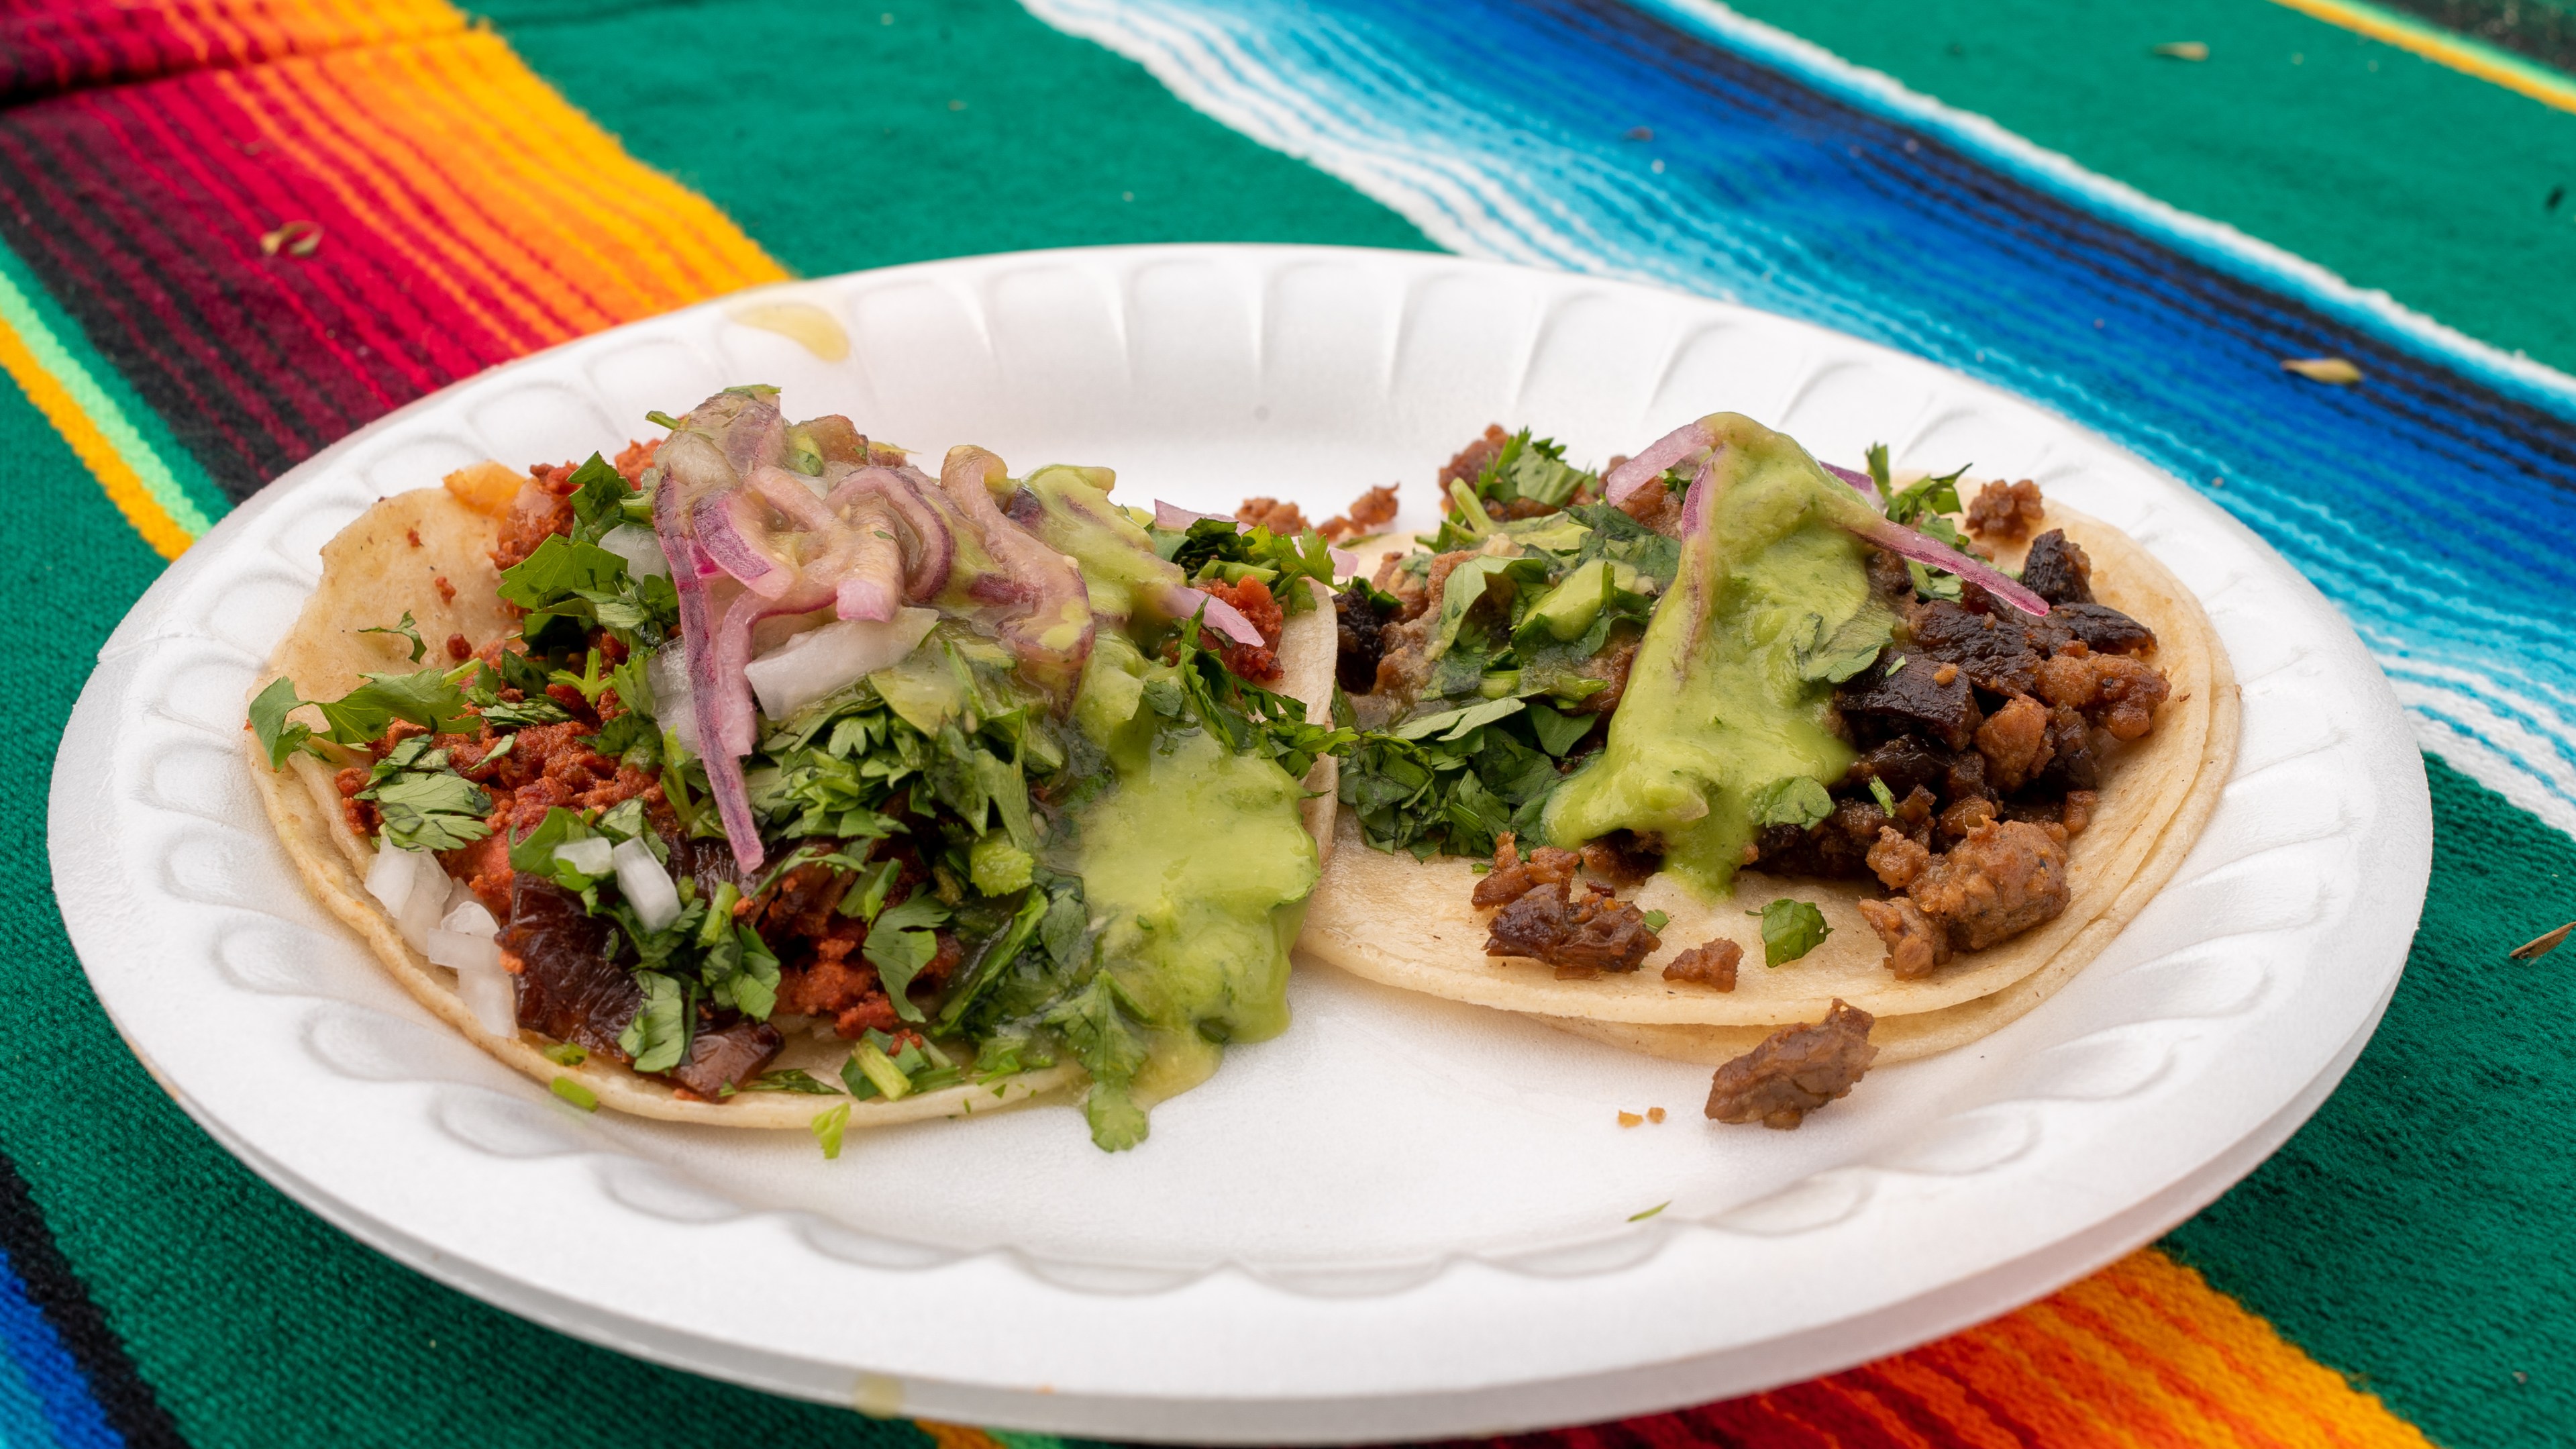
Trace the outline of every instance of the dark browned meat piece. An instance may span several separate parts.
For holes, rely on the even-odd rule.
[[[2037,667],[2063,631],[2037,630],[2024,614],[1976,613],[1957,603],[1933,599],[1915,605],[1908,616],[1913,638],[1906,651],[1909,670],[1916,662],[1957,664],[1970,684],[1996,694],[2036,694]],[[1965,739],[1952,743],[1952,748],[1965,748]]]
[[[1558,976],[1635,971],[1662,942],[1647,926],[1640,908],[1596,890],[1573,903],[1569,915],[1570,930],[1546,962],[1558,969]]]
[[[1872,800],[1864,797],[1837,800],[1826,820],[1807,828],[1783,825],[1765,826],[1756,836],[1757,868],[1779,874],[1832,879],[1866,877],[1870,872],[1867,855],[1891,820]]]
[[[1464,480],[1472,485],[1484,468],[1496,460],[1511,437],[1499,424],[1490,424],[1481,436],[1461,449],[1438,473],[1437,485],[1445,501],[1449,485],[1454,480]]]
[[[1373,592],[1356,579],[1333,599],[1338,635],[1336,681],[1347,694],[1364,694],[1372,692],[1384,646],[1382,632],[1387,618],[1375,602]]]
[[[1485,950],[1489,956],[1523,956],[1558,968],[1559,975],[1586,976],[1605,971],[1634,971],[1660,944],[1636,907],[1596,891],[1587,891],[1582,899],[1571,901],[1564,881],[1550,881],[1532,887],[1501,910],[1491,924]]]
[[[1887,550],[1871,548],[1866,562],[1871,595],[1899,615],[1914,597],[1912,577],[1905,559]]]
[[[2021,540],[2044,520],[2044,502],[2039,487],[2031,479],[2011,483],[1996,479],[1985,484],[1968,503],[1964,519],[1969,532],[1981,538]]]
[[[2117,610],[2096,603],[2082,602],[2054,606],[2049,617],[2095,652],[2107,654],[2134,654],[2153,649],[2156,642],[2153,632],[2142,624]]]
[[[2062,831],[2018,821],[1990,821],[1974,829],[1952,849],[1936,858],[1907,891],[1914,905],[1945,931],[1952,947],[1962,950],[1982,950],[2056,917],[2068,904],[2067,857]]]
[[[2053,605],[2090,603],[2094,600],[2090,587],[2091,563],[2082,549],[2067,539],[2062,530],[2049,530],[2033,540],[2025,559],[2021,577],[2023,584]]]
[[[616,1043],[643,999],[627,969],[607,958],[612,935],[609,921],[586,914],[579,898],[540,877],[520,873],[512,883],[510,916],[498,939],[506,960],[515,959],[517,1019],[521,1026],[619,1062],[629,1060]]]
[[[720,1028],[699,1030],[692,1038],[689,1057],[667,1075],[680,1086],[707,1100],[719,1100],[729,1087],[738,1091],[743,1083],[758,1075],[777,1054],[784,1042],[779,1032],[768,1023],[738,1020]]]
[[[1845,1095],[1860,1080],[1878,1052],[1867,1040],[1875,1018],[1837,998],[1821,1023],[1783,1027],[1749,1052],[1717,1068],[1705,1112],[1710,1119],[1727,1123],[1761,1122],[1768,1127],[1785,1130],[1799,1127],[1805,1114]]]
[[[1888,949],[1883,964],[1899,979],[1919,979],[1949,961],[1953,954],[1945,934],[1909,899],[1899,897],[1886,900],[1862,900],[1857,903],[1858,911]]]
[[[1632,886],[1642,883],[1660,868],[1662,853],[1660,840],[1645,838],[1623,828],[1585,843],[1579,852],[1583,867],[1596,878],[1617,886]]]
[[[1235,518],[1240,522],[1257,527],[1267,528],[1273,534],[1286,536],[1305,532],[1309,525],[1296,504],[1265,497],[1247,498],[1235,512]]]
[[[2065,706],[2055,706],[2050,709],[2048,738],[2051,754],[2047,765],[2039,777],[2040,786],[2050,790],[2089,791],[2097,787],[2100,780],[2100,760],[2093,747],[2090,724],[2079,711]]]
[[[1661,974],[1665,980],[1701,985],[1720,992],[1729,992],[1734,989],[1743,952],[1741,946],[1730,940],[1718,938],[1679,953],[1664,967]]]
[[[1518,956],[1544,960],[1569,931],[1568,891],[1561,882],[1544,887],[1529,889],[1507,902],[1490,924],[1485,953],[1490,956]]]
[[[1947,683],[1937,682],[1939,663],[1928,651],[1908,650],[1900,666],[1890,674],[1884,659],[1836,690],[1836,704],[1855,731],[1877,740],[1916,733],[1957,751],[1969,748],[1982,717],[1970,686],[1970,670],[1955,671]],[[2038,661],[2034,656],[2029,665],[2034,672]]]
[[[1846,775],[1846,782],[1866,788],[1867,781],[1876,777],[1900,800],[1920,786],[1938,795],[1945,790],[1950,776],[1948,755],[1914,736],[1898,736],[1873,746],[1856,761]]]
[[[1997,817],[1996,801],[1985,796],[1967,796],[1943,811],[1938,822],[1941,836],[1945,842],[1955,842]]]
[[[1976,732],[1977,751],[1985,759],[1985,776],[1995,788],[2009,793],[2035,777],[2050,759],[2049,708],[2026,696],[2017,696],[1987,718]]]

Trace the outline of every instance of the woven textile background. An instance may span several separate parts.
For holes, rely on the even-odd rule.
[[[0,372],[1,617],[19,650],[0,748],[0,979],[15,1010],[0,1130],[0,1445],[671,1443],[1045,1444],[1028,1436],[870,1420],[649,1367],[521,1323],[373,1256],[257,1181],[177,1112],[118,1044],[71,955],[47,882],[41,783],[95,648],[160,567],[239,500],[336,437],[450,381],[564,339],[777,277],[1026,247],[1176,239],[1443,247],[1726,295],[1885,341],[2029,394],[2209,490],[2342,605],[2396,682],[2426,745],[2438,827],[2432,894],[2397,1001],[2351,1078],[2279,1156],[2163,1243],[1997,1322],[1845,1374],[1751,1398],[1528,1442],[1793,1445],[2538,1444],[2576,1439],[2576,1086],[2569,956],[2513,963],[2507,949],[2576,915],[2576,662],[2558,640],[2576,568],[2576,79],[2549,68],[2576,29],[2554,0],[2374,8],[2327,0],[1418,0],[886,0],[794,3],[511,0],[472,14],[433,0],[0,0]],[[2283,357],[2350,357],[2366,380],[2334,389],[2283,373]]]

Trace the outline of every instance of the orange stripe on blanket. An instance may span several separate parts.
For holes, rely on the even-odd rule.
[[[2161,1252],[2148,1248],[2024,1309],[1934,1343],[1839,1374],[1743,1398],[1587,1430],[1518,1436],[1506,1443],[1525,1449],[1589,1443],[1671,1449],[1717,1442],[1763,1449],[2328,1449],[2431,1449],[2421,1432],[2280,1337],[2270,1326]]]
[[[2269,1324],[2206,1284],[2198,1273],[2149,1248],[2011,1315],[1859,1372],[1915,1384],[1923,1402],[1937,1402],[1925,1376],[1945,1377],[2001,1414],[2002,1423],[1979,1405],[1983,1442],[2018,1420],[2020,1443],[2121,1446],[2238,1446],[2244,1449],[2297,1449],[2326,1445],[2363,1449],[2430,1449],[2421,1432],[2280,1337]]]

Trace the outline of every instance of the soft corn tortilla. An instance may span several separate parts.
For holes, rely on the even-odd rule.
[[[250,771],[281,842],[315,898],[362,937],[398,983],[434,1015],[512,1068],[542,1083],[568,1077],[591,1091],[602,1107],[649,1118],[743,1128],[806,1128],[820,1112],[848,1103],[850,1129],[984,1113],[1078,1083],[1079,1069],[1069,1065],[887,1101],[746,1092],[722,1103],[683,1098],[670,1085],[597,1057],[569,1068],[542,1055],[548,1040],[526,1030],[503,1036],[486,1031],[462,1002],[454,974],[411,947],[363,884],[375,851],[346,821],[330,768],[301,753],[282,771],[272,771],[254,743],[250,747]],[[446,488],[401,493],[378,503],[323,547],[323,578],[258,683],[288,675],[307,698],[335,698],[360,684],[364,673],[407,672],[444,656],[443,641],[457,633],[478,645],[517,628],[496,596],[497,573],[488,556],[497,539],[497,519],[467,506]],[[1311,718],[1328,709],[1337,637],[1329,604],[1287,621],[1279,651],[1284,691],[1308,702]],[[829,1078],[848,1046],[792,1030],[772,1068],[799,1067]],[[1321,850],[1328,849],[1334,774],[1329,759],[1308,777],[1307,789],[1322,789],[1324,809],[1304,814]],[[407,640],[359,630],[397,619],[408,609],[433,653],[419,666],[409,663]]]
[[[2051,504],[2048,520],[2091,556],[2095,597],[2145,623],[2159,636],[2153,662],[2173,686],[2151,735],[2112,754],[2093,823],[2070,843],[2068,908],[2052,922],[1984,951],[1963,955],[1926,978],[1901,982],[1884,969],[1884,946],[1855,910],[1857,901],[1882,895],[1875,882],[1792,880],[1745,871],[1728,899],[1705,902],[1670,876],[1657,874],[1632,895],[1639,906],[1668,913],[1662,946],[1637,972],[1561,981],[1547,965],[1482,953],[1490,914],[1472,906],[1473,862],[1453,857],[1422,861],[1365,847],[1353,818],[1341,819],[1342,848],[1329,862],[1311,904],[1300,947],[1335,965],[1388,985],[1541,1017],[1621,1045],[1685,1059],[1726,1060],[1782,1024],[1818,1020],[1837,997],[1881,1018],[1873,1038],[1901,1060],[1982,1036],[2033,1006],[2101,950],[2170,877],[2202,828],[2232,767],[2237,737],[2236,685],[2216,636],[2188,591],[2145,551],[2107,525]],[[1746,912],[1786,894],[1821,907],[1833,934],[1806,958],[1766,970],[1757,922]],[[1661,979],[1661,966],[1680,951],[1717,938],[1733,940],[1746,952],[1731,993]]]

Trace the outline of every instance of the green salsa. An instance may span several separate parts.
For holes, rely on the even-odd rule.
[[[1886,643],[1894,619],[1870,599],[1864,544],[1836,525],[1853,497],[1792,440],[1735,414],[1706,420],[1722,445],[1706,482],[1705,523],[1686,534],[1676,587],[1653,614],[1601,753],[1553,793],[1542,816],[1546,834],[1560,845],[1575,845],[1621,828],[1663,838],[1666,869],[1712,897],[1728,890],[1757,829],[1756,795],[1774,783],[1800,776],[1828,784],[1842,777],[1856,755],[1832,722],[1831,687]]]

